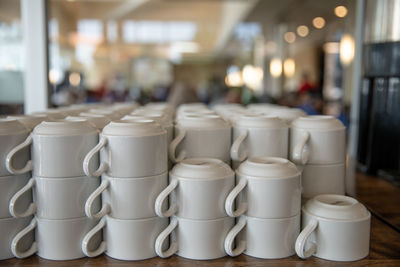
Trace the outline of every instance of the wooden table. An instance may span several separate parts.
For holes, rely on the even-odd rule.
[[[45,260],[35,256],[23,260],[15,259],[0,261],[0,266],[86,266],[182,266],[222,266],[226,267],[233,266],[274,266],[278,265],[305,266],[314,265],[325,266],[338,265],[361,266],[370,265],[393,266],[400,266],[400,188],[396,187],[385,181],[377,178],[361,174],[357,174],[350,181],[351,186],[348,189],[348,194],[355,197],[365,204],[372,213],[370,253],[368,257],[360,261],[347,263],[327,261],[313,257],[307,260],[302,260],[295,256],[283,259],[275,260],[267,260],[259,259],[243,255],[234,258],[226,257],[217,260],[207,261],[194,261],[174,256],[168,259],[153,258],[149,260],[133,262],[128,262],[115,260],[104,255],[96,258],[85,258],[77,260],[60,262]]]

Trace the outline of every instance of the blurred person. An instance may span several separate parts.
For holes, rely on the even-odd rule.
[[[306,92],[315,91],[316,89],[316,87],[311,83],[310,78],[308,73],[304,72],[302,75],[302,78],[300,86],[298,90],[299,95],[300,94]]]
[[[297,104],[297,108],[301,109],[309,115],[317,115],[321,114],[322,104],[322,99],[314,98],[312,97],[311,93],[310,93],[306,91],[298,94]]]
[[[176,106],[186,103],[198,102],[198,98],[197,97],[195,88],[190,86],[185,85],[183,82],[178,81],[172,86],[171,91],[167,99],[167,102],[172,104]]]

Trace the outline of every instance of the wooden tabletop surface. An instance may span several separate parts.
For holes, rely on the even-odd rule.
[[[263,266],[288,265],[303,266],[316,265],[321,266],[342,265],[361,266],[370,265],[393,266],[400,266],[400,188],[393,185],[381,179],[358,173],[350,178],[350,187],[348,187],[348,194],[355,197],[366,205],[372,214],[371,229],[370,252],[368,257],[359,261],[346,263],[329,261],[324,260],[313,257],[307,260],[303,260],[295,256],[283,259],[275,260],[267,260],[259,259],[243,255],[234,258],[228,257],[210,261],[194,261],[175,256],[168,259],[154,258],[149,260],[132,262],[115,260],[104,255],[94,258],[83,258],[78,260],[66,261],[62,262],[45,260],[35,256],[23,260],[15,259],[0,261],[0,266],[96,266],[187,266],[222,266],[226,267],[233,266]]]

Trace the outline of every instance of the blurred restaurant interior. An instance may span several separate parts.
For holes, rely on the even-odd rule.
[[[258,103],[267,103],[302,109],[308,115],[331,115],[337,118],[346,126],[347,163],[346,194],[360,199],[393,230],[400,232],[400,126],[400,0],[168,0],[0,0],[0,117],[15,114],[25,114],[78,104],[99,103],[136,102],[141,105],[156,102],[167,102],[175,106],[187,103],[202,102],[212,109],[214,105],[236,103],[246,105]],[[394,251],[392,255],[400,259],[399,251]]]

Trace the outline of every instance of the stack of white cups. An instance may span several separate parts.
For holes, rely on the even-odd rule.
[[[222,119],[219,115],[213,114],[214,112],[208,109],[191,110],[180,108],[176,117],[175,134],[175,138],[171,143],[169,147],[169,157],[173,163],[177,163],[186,158],[193,158],[197,157],[214,158],[219,159],[230,165],[231,127],[229,123]]]
[[[16,192],[22,188],[29,179],[28,174],[13,175],[13,172],[10,172],[7,167],[7,160],[9,152],[13,150],[15,146],[24,141],[29,134],[29,130],[21,123],[14,118],[8,118],[6,119],[0,119],[0,204],[0,260],[11,258],[13,257],[11,246],[12,240],[16,234],[29,224],[30,218],[23,218],[19,219],[13,218],[9,211],[9,201]],[[29,150],[25,149],[18,154],[13,160],[12,162],[15,166],[22,167],[29,158]],[[26,208],[32,200],[32,195],[27,193],[15,208],[19,210]],[[22,245],[25,249],[29,247],[33,241],[33,235],[30,235]]]
[[[288,148],[289,134],[288,125],[282,120],[278,118],[264,115],[241,115],[233,122],[233,143],[230,152],[233,169],[237,168],[241,162],[248,158],[255,157],[273,157],[288,158]]]
[[[250,158],[240,165],[236,172],[237,185],[227,197],[225,207],[228,215],[234,217],[240,216],[240,218],[235,226],[229,233],[225,242],[225,248],[227,253],[231,256],[236,256],[242,253],[253,257],[270,259],[275,258],[283,258],[295,254],[294,244],[300,229],[301,184],[300,173],[295,165],[286,159],[273,157],[256,157]],[[236,238],[236,249],[234,243]]]
[[[31,179],[11,199],[9,205],[10,213],[17,218],[25,218],[35,214],[30,224],[16,235],[12,242],[11,247],[13,254],[19,258],[24,258],[36,253],[42,258],[54,260],[66,260],[85,257],[80,247],[83,237],[97,222],[85,216],[84,208],[85,202],[90,193],[99,185],[99,178],[86,177],[82,167],[83,160],[87,152],[98,142],[98,130],[83,118],[71,121],[64,120],[50,121],[45,121],[36,126],[28,138],[9,153],[8,160],[8,168],[14,173],[25,173],[33,170]],[[23,150],[31,146],[31,160],[26,163],[25,167],[16,166],[12,163],[14,158]],[[20,200],[31,194],[32,189],[34,202],[24,211],[16,209]],[[25,242],[25,236],[30,234],[35,230],[35,241],[30,248],[21,248],[20,244]],[[100,241],[100,235],[93,241],[93,245]],[[95,209],[99,209],[100,205],[98,200]]]
[[[234,186],[234,173],[228,165],[219,159],[207,158],[189,158],[174,166],[169,175],[169,185],[158,196],[155,204],[155,208],[157,215],[163,218],[171,217],[170,224],[157,238],[155,245],[155,250],[158,255],[163,258],[176,254],[184,258],[200,260],[207,260],[219,258],[226,255],[224,244],[227,233],[234,226],[234,218],[228,217],[224,209],[225,199]],[[169,209],[163,208],[168,200],[169,196]],[[171,236],[168,250],[164,246],[168,244],[168,236]]]
[[[168,219],[157,217],[154,210],[155,198],[168,185],[167,146],[167,131],[153,120],[141,119],[133,120],[121,120],[113,121],[106,126],[101,133],[99,142],[86,156],[84,162],[85,173],[89,176],[101,176],[101,185],[91,194],[86,203],[85,210],[88,217],[95,218],[101,218],[100,222],[88,232],[82,243],[82,250],[88,257],[96,257],[104,252],[110,257],[122,260],[140,260],[155,257],[154,245],[156,237],[168,225]],[[90,246],[94,237],[101,232],[103,233],[103,241],[100,246],[94,248]],[[90,167],[92,160],[100,151],[100,164],[96,170]],[[93,204],[102,197],[102,208],[98,213]]]
[[[345,127],[339,120],[331,116],[318,116],[300,117],[292,122],[290,132],[290,160],[295,163],[302,172],[302,184],[303,190],[302,195],[304,201],[320,194],[335,194],[344,195],[345,191],[345,134]]]

